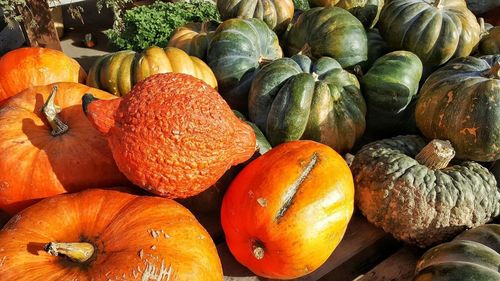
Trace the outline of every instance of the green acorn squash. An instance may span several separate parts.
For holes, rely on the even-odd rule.
[[[277,35],[261,20],[253,18],[251,19],[232,19],[224,21],[216,30],[209,45],[207,57],[208,64],[212,69],[219,84],[219,91],[224,98],[233,109],[243,112],[247,112],[248,92],[256,71],[260,65],[281,57],[283,56]]]
[[[380,17],[378,27],[382,35],[392,48],[399,50],[407,50],[413,52],[419,57],[426,68],[425,73],[429,73],[436,67],[445,63],[452,58],[468,56],[479,41],[481,32],[481,28],[475,16],[468,10],[464,0],[392,0],[384,5]]]
[[[407,135],[377,141],[366,145],[356,154],[351,167],[356,188],[355,199],[358,207],[370,222],[382,228],[393,236],[410,244],[426,247],[449,240],[467,228],[476,227],[489,221],[500,214],[500,193],[494,175],[481,165],[475,162],[464,162],[460,164],[447,166],[455,154],[451,145],[448,141],[433,141],[429,143],[419,136]]]
[[[310,0],[311,7],[323,7],[336,6],[347,10],[357,18],[361,21],[362,24],[367,28],[373,28],[377,22],[379,18],[380,13],[384,4],[384,0],[320,0]]]
[[[416,275],[413,281],[454,281],[458,280],[465,281],[469,280],[474,281],[489,281],[500,280],[500,225],[496,224],[487,224],[466,231],[455,238],[453,241],[441,244],[427,251],[418,261],[416,267]]]
[[[311,56],[318,59],[324,56],[328,56],[337,60],[344,68],[353,66],[367,60],[368,49],[366,32],[360,21],[351,14],[342,8],[334,7],[324,8],[318,7],[309,10],[301,14],[288,32],[284,47],[286,55],[291,56],[300,52]]]
[[[279,59],[263,67],[257,74],[252,84],[249,96],[249,117],[265,134],[273,146],[288,141],[301,139],[314,140],[330,146],[340,152],[345,152],[352,148],[355,142],[364,133],[366,105],[360,91],[359,82],[355,76],[342,69],[340,64],[332,58],[324,57],[314,63],[305,55],[296,55],[291,58],[285,58]]]
[[[457,158],[469,160],[489,162],[500,158],[500,55],[477,58],[473,57],[467,57],[454,59],[431,75],[424,84],[418,97],[415,114],[417,125],[423,135],[429,138],[447,139],[452,143],[457,153]]]

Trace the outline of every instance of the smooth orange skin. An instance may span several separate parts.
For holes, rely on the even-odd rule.
[[[342,239],[353,212],[354,204],[354,189],[352,175],[348,166],[341,156],[328,146],[311,141],[293,141],[279,145],[247,165],[232,183],[223,200],[221,215],[222,224],[228,246],[231,252],[239,262],[247,267],[256,274],[267,278],[288,279],[301,277],[315,270],[325,262]],[[299,177],[312,158],[315,152],[317,156],[317,162],[300,186],[289,208],[281,219],[276,219],[277,214],[283,203],[283,199],[287,190]],[[253,241],[260,241],[264,248],[264,257],[259,260],[253,254]]]
[[[30,88],[9,99],[0,109],[0,209],[12,215],[43,198],[67,192],[73,192],[86,188],[112,186],[130,183],[118,170],[106,141],[98,131],[94,129],[81,110],[81,101],[83,94],[88,92],[103,99],[112,99],[116,97],[105,92],[77,83],[66,82]],[[55,100],[55,104],[61,107],[60,119],[69,126],[69,132],[55,137],[50,134],[51,129],[42,113],[41,108],[52,90],[53,85],[59,85]]]
[[[85,83],[86,73],[76,60],[67,56],[63,52],[51,49],[32,47],[26,47],[13,50],[9,52],[0,58],[0,102],[32,86],[40,86],[50,84],[57,82],[70,82]]]
[[[203,81],[187,74],[175,73],[153,75],[138,83],[129,94],[117,101],[93,101],[87,107],[87,116],[97,129],[106,136],[114,158],[120,170],[135,184],[153,193],[170,198],[184,198],[198,194],[211,186],[232,166],[248,160],[253,154],[256,148],[256,137],[251,127],[236,117],[227,104],[215,90]]]
[[[133,195],[115,190],[88,189],[79,193],[61,195],[46,199],[26,209],[11,219],[0,232],[0,258],[2,265],[0,272],[0,281],[32,281],[36,280],[55,281],[67,281],[146,280],[141,278],[154,267],[157,276],[163,264],[164,271],[171,270],[170,279],[164,274],[162,280],[177,281],[223,281],[221,263],[215,246],[209,235],[188,210],[172,200],[156,197]],[[59,256],[51,256],[42,249],[47,242],[88,242],[97,247],[95,258],[85,265],[79,265]],[[161,280],[151,275],[147,280]]]

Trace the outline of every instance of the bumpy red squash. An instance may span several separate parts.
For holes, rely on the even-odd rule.
[[[100,99],[108,100],[116,97],[102,91],[81,84],[68,82],[30,88],[9,99],[0,110],[0,209],[12,215],[31,204],[40,199],[62,193],[78,191],[84,188],[112,186],[129,183],[119,171],[114,161],[105,139],[94,129],[81,110],[81,98],[86,93],[91,93]],[[53,87],[57,87],[56,93]]]
[[[343,237],[354,208],[354,192],[353,179],[348,166],[341,156],[328,146],[312,141],[292,141],[277,146],[245,167],[232,183],[223,200],[221,219],[228,247],[237,260],[258,275],[269,278],[288,279],[300,277],[317,269],[329,257]]]
[[[90,189],[79,193],[62,195],[44,200],[23,211],[10,220],[0,232],[0,252],[2,268],[0,272],[0,281],[38,280],[55,281],[78,280],[120,280],[223,281],[221,263],[214,244],[208,234],[189,211],[174,201],[162,198],[146,196],[138,196],[115,190]]]
[[[40,86],[58,82],[75,82],[84,83],[86,76],[85,72],[78,62],[57,50],[32,47],[34,48],[20,48],[9,52],[0,58],[0,102],[32,86]]]
[[[137,84],[128,95],[123,98],[110,101],[96,100],[90,95],[84,96],[84,109],[88,117],[98,130],[106,136],[119,169],[135,184],[153,193],[172,198],[184,198],[198,194],[212,185],[232,166],[245,161],[252,156],[256,148],[256,137],[251,127],[237,118],[216,90],[204,82],[189,75],[176,73],[154,75]]]

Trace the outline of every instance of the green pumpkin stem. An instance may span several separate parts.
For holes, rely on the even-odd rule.
[[[51,242],[44,246],[44,250],[49,254],[53,256],[57,256],[61,255],[66,257],[72,261],[78,263],[83,263],[87,261],[94,255],[95,249],[93,245],[85,242],[65,243]]]
[[[54,85],[52,91],[47,100],[43,106],[42,111],[52,129],[50,134],[53,136],[57,136],[66,133],[69,129],[68,125],[59,119],[58,115],[61,111],[61,108],[54,103],[56,93],[58,89],[57,85]]]
[[[480,17],[479,19],[478,17],[478,22],[480,26],[481,33],[480,36],[481,38],[489,34],[489,33],[486,28],[485,25],[485,23],[484,18]]]
[[[483,76],[484,76],[488,78],[496,79],[500,79],[500,61],[497,61],[490,69],[483,72]]]
[[[430,142],[415,156],[415,160],[421,164],[426,166],[431,169],[436,170],[442,169],[447,167],[449,163],[455,156],[455,151],[450,141],[439,140],[435,139]]]
[[[260,260],[264,258],[265,251],[263,246],[262,243],[262,242],[255,240],[252,244],[252,250],[254,257],[258,260]]]

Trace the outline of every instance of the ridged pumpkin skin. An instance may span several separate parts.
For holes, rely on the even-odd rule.
[[[357,18],[359,19],[366,28],[373,28],[377,22],[379,18],[380,13],[384,4],[384,0],[309,0],[312,7],[323,7],[336,6],[347,10]]]
[[[376,60],[371,69],[361,78],[361,82],[363,93],[367,106],[367,129],[370,133],[383,136],[400,134],[409,129],[406,125],[413,122],[410,120],[414,118],[414,103],[418,90],[423,68],[421,61],[415,54],[405,51],[396,51],[387,54]]]
[[[500,26],[496,26],[488,30],[488,32],[486,36],[482,37],[481,41],[480,41],[478,50],[480,54],[485,55],[491,55],[500,54]]]
[[[457,58],[435,72],[427,79],[420,92],[416,107],[416,124],[424,136],[431,138],[447,139],[452,143],[457,153],[457,157],[461,159],[489,162],[500,158],[500,55],[494,56]]]
[[[427,251],[419,260],[416,267],[416,275],[413,281],[446,281],[463,280],[486,281],[500,280],[500,275],[499,271],[500,263],[500,225],[496,224],[487,224],[466,231],[455,238],[453,241],[439,245]]]
[[[309,53],[315,58],[326,56],[336,59],[344,68],[353,66],[367,60],[367,39],[365,30],[360,21],[347,11],[341,8],[335,7],[326,8],[318,7],[309,10],[301,14],[288,33],[285,44],[285,52],[289,57],[302,51],[302,53]]]
[[[354,191],[352,176],[346,163],[340,155],[327,146],[311,141],[293,141],[277,146],[245,167],[232,183],[224,198],[221,213],[222,224],[226,237],[226,241],[231,252],[239,262],[247,267],[257,275],[268,278],[289,279],[303,276],[315,270],[327,260],[342,238],[352,214],[354,205]]]
[[[62,52],[57,50],[34,47],[14,49],[0,58],[0,103],[6,99],[32,86],[41,86],[58,82],[68,82],[85,83],[86,73],[76,60],[69,57]]]
[[[63,193],[76,191],[86,188],[112,186],[129,183],[125,177],[119,172],[105,139],[94,129],[81,110],[81,98],[86,93],[90,93],[103,100],[115,99],[114,95],[76,83],[66,82],[43,86],[33,87],[22,92],[8,100],[0,110],[0,209],[12,215],[41,199]],[[41,110],[44,103],[53,89],[53,85],[59,86],[55,98],[55,104],[63,110],[58,114],[61,121],[68,125],[69,129],[66,133],[56,136],[51,135],[51,128]]]
[[[382,35],[393,49],[411,51],[417,55],[427,69],[426,73],[453,58],[468,56],[479,41],[481,32],[481,28],[475,16],[468,10],[464,0],[394,0],[386,2],[381,13],[378,27]]]
[[[134,195],[115,190],[90,189],[79,193],[56,196],[42,201],[21,212],[9,221],[0,232],[0,254],[3,258],[0,276],[1,281],[62,280],[118,280],[223,281],[221,263],[214,244],[209,235],[188,210],[172,200],[156,197]],[[53,256],[44,251],[44,246],[50,242],[87,242],[95,247],[94,256],[84,263],[73,262],[62,255]]]
[[[218,23],[212,21],[208,22],[198,23],[199,22],[189,23],[176,29],[170,39],[168,43],[168,47],[173,47],[181,49],[189,55],[197,57],[204,61],[205,61],[209,42],[214,32],[218,26]]]
[[[252,128],[237,117],[216,91],[204,82],[189,75],[177,73],[155,74],[138,83],[126,97],[112,101],[92,100],[91,96],[85,97],[84,106],[87,116],[100,132],[106,136],[114,158],[120,170],[135,184],[153,193],[170,198],[184,198],[198,194],[212,185],[232,166],[244,162],[252,156],[256,148],[256,138]]]
[[[210,43],[207,58],[207,62],[212,69],[216,77],[219,84],[219,92],[233,109],[246,113],[248,105],[248,92],[256,71],[260,64],[280,58],[283,56],[277,35],[261,20],[253,18],[251,19],[230,19],[223,22],[216,31]]]
[[[154,46],[146,49],[141,53],[137,53],[133,51],[127,50],[105,55],[98,59],[90,69],[87,81],[87,85],[104,90],[118,96],[124,96],[129,92],[135,84],[154,74],[171,72],[189,74],[202,80],[214,88],[217,88],[217,81],[212,71],[203,61],[196,57],[190,56],[181,49],[170,47],[164,49]]]
[[[217,6],[218,10],[223,20],[234,18],[244,18],[242,19],[256,18],[264,21],[268,26],[279,34],[285,30],[294,15],[294,4],[292,0],[217,0]]]
[[[371,223],[382,228],[393,236],[410,244],[426,247],[446,241],[467,228],[476,227],[485,223],[500,214],[500,193],[495,178],[486,168],[475,162],[465,162],[461,164],[435,170],[421,164],[414,159],[415,155],[427,144],[425,140],[415,135],[410,135],[381,140],[366,145],[357,153],[351,166],[356,188],[356,202],[358,207]]]
[[[301,139],[312,140],[325,144],[340,152],[345,152],[352,148],[355,142],[364,133],[366,107],[365,102],[361,94],[359,83],[356,76],[344,70],[336,60],[325,56],[314,63],[305,55],[296,55],[291,58],[278,59],[259,70],[253,82],[249,97],[249,117],[258,127],[262,129],[272,145],[276,145],[288,141]]]

